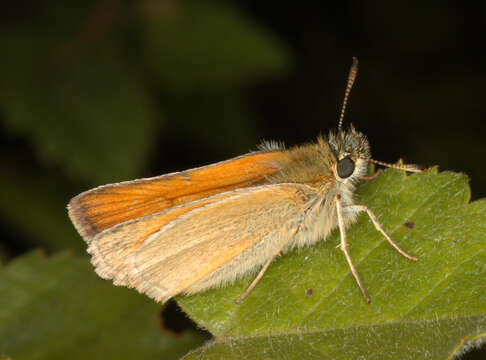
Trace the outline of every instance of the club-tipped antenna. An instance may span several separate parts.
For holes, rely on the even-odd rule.
[[[343,102],[339,119],[338,126],[338,130],[341,130],[344,116],[349,96],[357,75],[358,67],[358,61],[356,57],[352,57],[352,64],[349,72],[348,79]]]

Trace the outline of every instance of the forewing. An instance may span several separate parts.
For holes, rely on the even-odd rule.
[[[249,250],[263,240],[269,243],[271,248],[277,249],[290,240],[303,216],[310,191],[306,186],[297,184],[278,184],[261,186],[231,191],[224,194],[217,195],[218,199],[185,213],[166,225],[159,231],[149,236],[133,253],[127,257],[123,267],[124,277],[121,283],[134,287],[159,301],[164,301],[201,281],[245,252],[255,257],[253,264],[258,265],[265,261],[261,253]],[[112,245],[114,241],[105,241],[100,235],[93,241]],[[111,256],[109,252],[104,256]]]
[[[243,187],[264,183],[266,177],[271,175],[277,171],[275,165],[281,150],[253,153],[218,163],[185,171],[144,179],[101,186],[81,194],[72,199],[68,206],[70,218],[78,231],[89,245],[95,235],[118,224],[157,213],[169,208],[208,197],[212,195]]]

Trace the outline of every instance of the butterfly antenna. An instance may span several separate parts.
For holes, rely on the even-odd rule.
[[[356,57],[352,57],[352,64],[349,72],[347,84],[346,88],[343,102],[339,119],[338,127],[338,131],[342,130],[342,126],[344,115],[346,108],[349,96],[357,75],[358,67],[358,61]]]
[[[424,171],[424,167],[414,164],[393,164],[387,163],[372,159],[369,159],[369,162],[379,165],[391,168],[397,169],[404,170],[408,172],[414,172],[418,173]]]

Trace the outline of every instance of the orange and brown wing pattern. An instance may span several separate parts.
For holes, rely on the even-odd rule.
[[[91,261],[95,267],[97,274],[103,278],[112,279],[116,285],[125,285],[130,286],[127,276],[128,272],[126,259],[130,256],[141,246],[142,246],[148,237],[158,232],[165,226],[187,213],[198,208],[200,208],[232,196],[234,191],[229,191],[188,203],[166,209],[151,215],[139,218],[116,225],[99,233],[91,239],[88,251],[92,256]],[[163,253],[167,253],[168,249]]]
[[[274,254],[288,244],[305,209],[303,205],[313,193],[303,184],[273,184],[233,190],[172,208],[153,215],[120,224],[102,232],[95,236],[88,249],[97,272],[101,277],[112,279],[116,285],[123,285],[135,288],[162,302],[182,292],[192,293],[214,286],[218,283],[217,279],[207,279],[212,273],[222,270],[226,272],[225,281],[230,282],[252,267],[260,265],[268,259],[268,254]],[[249,266],[234,266],[236,257],[248,251],[246,259],[238,261],[249,261]],[[249,251],[259,243],[258,251]]]
[[[273,151],[253,153],[218,163],[185,171],[150,178],[124,182],[101,186],[83,193],[72,199],[68,206],[70,218],[83,238],[88,242],[97,234],[104,230],[124,222],[153,214],[178,205],[205,198],[209,196],[237,188],[250,186],[264,183],[266,177],[274,174],[277,170],[275,164],[282,151]]]

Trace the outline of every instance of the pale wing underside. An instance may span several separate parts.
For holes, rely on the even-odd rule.
[[[306,186],[297,184],[277,184],[260,186],[226,192],[203,200],[207,202],[176,218],[151,235],[132,251],[128,250],[127,244],[123,244],[123,239],[132,225],[141,228],[157,221],[157,214],[139,220],[135,223],[122,224],[96,236],[90,249],[98,272],[100,267],[112,268],[103,277],[113,277],[117,283],[133,287],[160,301],[164,301],[173,296],[188,289],[231,262],[235,258],[262,241],[269,243],[265,252],[271,251],[280,247],[290,240],[303,216],[310,191]],[[249,255],[255,257],[254,265],[262,264],[269,254],[248,251]],[[112,236],[120,228],[122,236]],[[233,278],[238,274],[230,274]],[[125,259],[122,263],[118,259]]]
[[[196,209],[228,197],[230,193],[222,193],[200,200],[170,208],[157,213],[129,221],[119,224],[96,235],[90,243],[87,251],[92,255],[92,262],[98,275],[107,279],[112,279],[116,285],[123,285],[130,286],[128,277],[129,271],[127,258],[133,254],[150,236],[158,232],[164,227],[184,214]]]

